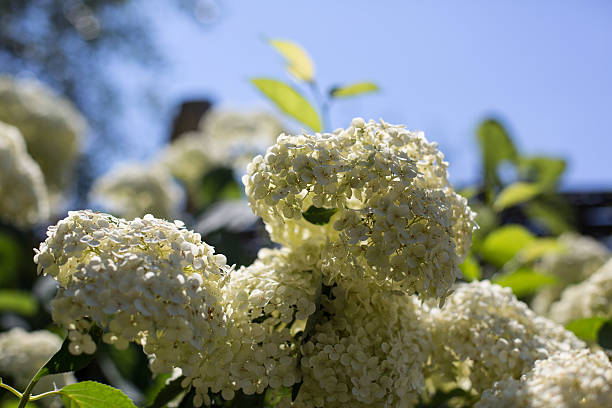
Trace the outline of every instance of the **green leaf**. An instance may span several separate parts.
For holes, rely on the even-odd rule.
[[[201,180],[197,193],[193,198],[196,208],[195,212],[200,212],[215,202],[223,200],[232,200],[242,198],[242,189],[235,180],[233,170],[225,167],[216,167],[205,173]]]
[[[329,93],[331,97],[337,98],[358,96],[364,94],[369,93],[376,92],[380,89],[375,83],[371,82],[357,82],[345,86],[335,87],[331,89]]]
[[[488,119],[481,124],[477,132],[477,136],[481,151],[483,167],[485,188],[488,201],[492,200],[495,189],[501,185],[497,172],[499,164],[507,160],[515,163],[517,156],[517,152],[508,134],[499,121],[492,119]]]
[[[46,375],[75,371],[79,370],[87,366],[93,358],[95,354],[92,355],[84,353],[77,355],[70,354],[68,347],[70,343],[69,339],[66,337],[59,351],[52,356],[36,375],[35,378],[38,379]],[[99,348],[102,336],[102,329],[95,325],[92,326],[88,333]]]
[[[530,200],[541,192],[541,189],[539,185],[534,183],[518,182],[510,185],[503,189],[494,202],[493,207],[496,211],[501,211],[505,209],[525,202]]]
[[[500,275],[491,280],[492,282],[504,287],[510,287],[515,295],[518,297],[523,297],[532,294],[543,286],[554,284],[558,282],[558,280],[555,276],[539,273],[530,268],[520,268],[509,274]]]
[[[18,241],[9,233],[0,230],[0,287],[7,287],[14,284],[18,278],[18,272],[21,262],[22,250]]]
[[[84,381],[77,383],[68,385],[62,388],[59,392],[70,405],[66,408],[136,408],[133,402],[121,391],[110,386],[93,381]]]
[[[0,312],[13,312],[28,317],[36,315],[38,311],[38,302],[34,296],[28,291],[14,290],[0,290]]]
[[[555,194],[547,194],[538,196],[533,200],[526,204],[525,212],[531,219],[549,231],[552,235],[558,235],[564,232],[569,231],[574,229],[575,219],[574,211],[563,198]]]
[[[311,104],[301,95],[289,85],[277,80],[265,78],[255,78],[250,80],[261,92],[277,105],[280,110],[308,127],[316,132],[320,132],[322,127],[320,118],[317,112]]]
[[[579,338],[585,341],[590,342],[596,342],[598,337],[598,333],[600,329],[607,320],[608,322],[608,318],[599,316],[598,316],[574,320],[570,322],[566,325],[566,329],[571,331]]]
[[[520,225],[508,225],[499,228],[491,232],[485,239],[479,249],[479,251],[484,260],[498,267],[502,266],[511,259],[523,248],[536,238],[524,227]]]
[[[284,397],[291,398],[291,388],[286,387],[282,387],[277,389],[267,388],[265,394],[264,405],[267,407],[275,407]]]
[[[545,255],[553,253],[560,253],[566,250],[565,246],[556,239],[554,238],[536,238],[521,249],[517,255],[517,259],[521,262],[526,263],[532,262],[540,258]]]
[[[612,321],[608,320],[602,325],[597,333],[597,344],[603,348],[610,350],[612,350]]]
[[[479,280],[481,277],[481,272],[479,263],[476,261],[472,255],[468,255],[463,263],[459,266],[462,272],[463,278],[467,281]]]
[[[537,184],[540,186],[542,190],[553,190],[557,187],[560,178],[566,167],[566,162],[562,159],[552,157],[538,156],[532,157],[523,157],[519,158],[519,165],[518,169],[520,176],[524,179]]]
[[[316,207],[311,205],[307,210],[307,211],[302,213],[303,217],[308,221],[313,224],[318,225],[324,225],[328,223],[331,218],[338,210],[334,208],[328,209],[330,208],[324,208]]]
[[[308,82],[312,82],[314,75],[314,64],[306,51],[299,45],[293,42],[285,40],[273,39],[268,41],[270,45],[274,47],[285,59],[287,63],[287,70],[298,79]]]
[[[184,376],[180,376],[169,383],[162,388],[155,396],[154,401],[145,407],[148,408],[162,408],[166,406],[166,404],[178,397],[185,389],[181,386],[181,382],[186,378]]]

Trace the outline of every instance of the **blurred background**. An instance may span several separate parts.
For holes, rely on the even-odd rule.
[[[251,157],[264,152],[281,132],[320,131],[348,127],[353,117],[380,120],[424,131],[429,141],[437,141],[450,164],[450,180],[478,213],[479,230],[475,235],[472,253],[462,268],[466,280],[494,277],[545,315],[564,287],[590,276],[609,257],[612,229],[612,180],[608,155],[612,149],[612,3],[607,0],[476,1],[311,1],[307,2],[196,0],[0,0],[0,328],[53,329],[46,305],[56,289],[51,282],[36,276],[31,249],[44,239],[44,231],[72,209],[91,208],[131,219],[149,213],[168,219],[180,218],[238,266],[250,264],[260,247],[272,246],[260,221],[248,209],[240,180]],[[136,345],[122,353],[109,346],[98,362],[76,377],[99,379],[121,388],[137,401],[145,401],[156,386]],[[557,270],[571,251],[585,254],[571,280]],[[538,296],[542,288],[556,288]]]

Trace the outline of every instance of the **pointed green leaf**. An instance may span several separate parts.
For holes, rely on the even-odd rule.
[[[493,205],[494,209],[497,211],[501,211],[505,209],[525,202],[540,194],[541,190],[540,185],[533,183],[521,182],[517,182],[506,187],[497,197]]]
[[[463,278],[467,281],[479,280],[481,277],[481,272],[479,263],[476,261],[472,255],[468,255],[465,260],[460,266],[463,276]]]
[[[337,98],[346,97],[351,97],[361,95],[366,93],[370,93],[378,91],[379,87],[375,83],[371,82],[357,82],[345,86],[335,87],[331,89],[329,93],[331,97]]]
[[[314,75],[314,65],[310,57],[304,49],[299,45],[293,42],[285,40],[273,39],[268,42],[272,46],[285,58],[289,72],[297,78],[312,83]]]
[[[491,232],[484,240],[479,249],[479,251],[483,259],[498,267],[502,266],[511,259],[525,246],[536,238],[524,227],[520,225],[508,225],[499,228]]]
[[[121,391],[110,386],[93,381],[83,381],[63,387],[59,392],[70,404],[67,408],[136,408],[133,402]]]
[[[510,137],[501,123],[493,119],[488,119],[481,124],[477,132],[477,136],[481,151],[483,167],[485,188],[488,200],[492,199],[495,188],[501,185],[497,172],[498,166],[504,161],[508,161],[515,162],[517,158],[517,153]]]
[[[320,118],[317,112],[311,104],[301,95],[289,85],[277,80],[265,78],[255,78],[250,81],[280,109],[288,115],[297,120],[316,132],[320,132],[322,127]]]
[[[557,187],[560,178],[566,168],[566,164],[564,160],[559,158],[539,156],[532,157],[523,157],[519,158],[519,173],[523,179],[536,183],[544,190],[553,190]]]
[[[491,280],[492,282],[504,287],[509,287],[517,297],[523,297],[532,294],[543,286],[554,284],[558,282],[558,280],[555,276],[539,273],[530,268],[519,268],[519,269],[509,274],[500,275]]]
[[[79,370],[87,366],[93,358],[95,354],[90,355],[90,354],[83,353],[79,355],[73,355],[69,350],[70,341],[66,337],[59,351],[53,355],[50,359],[39,371],[34,378],[38,379],[46,375],[75,371]],[[99,348],[102,336],[102,330],[97,326],[93,325],[89,332],[89,334]]]
[[[28,317],[34,316],[38,311],[38,302],[34,296],[28,291],[14,290],[0,290],[0,312],[13,312]]]
[[[596,342],[598,333],[603,324],[609,319],[601,316],[595,316],[586,318],[574,320],[570,322],[566,325],[566,328],[571,331],[579,338],[585,341],[590,342]]]
[[[320,225],[324,225],[328,223],[331,218],[338,210],[334,208],[328,209],[330,208],[321,208],[313,206],[310,206],[307,211],[302,213],[303,217],[308,221],[313,224]]]

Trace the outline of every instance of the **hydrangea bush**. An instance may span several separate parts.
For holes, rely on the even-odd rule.
[[[236,269],[179,221],[169,222],[150,215],[129,220],[87,210],[75,211],[49,229],[34,258],[39,272],[53,277],[60,286],[52,305],[54,321],[67,330],[66,350],[79,358],[97,352],[96,330],[102,330],[101,340],[122,350],[131,342],[141,345],[153,374],[180,373],[166,391],[197,406],[352,407],[414,407],[451,383],[478,399],[482,394],[481,406],[539,404],[538,389],[550,392],[571,383],[572,399],[603,408],[612,398],[610,384],[596,378],[608,376],[612,367],[603,354],[588,351],[582,341],[557,323],[536,314],[507,289],[486,281],[457,284],[460,265],[470,247],[475,215],[448,182],[448,166],[436,144],[428,142],[422,133],[408,131],[405,127],[356,118],[348,128],[329,133],[281,135],[264,155],[254,157],[243,179],[251,208],[262,218],[277,248],[260,250],[254,263]],[[584,364],[593,369],[592,376],[572,383],[576,370],[571,364]],[[572,400],[560,397],[549,401],[565,401],[569,407]]]

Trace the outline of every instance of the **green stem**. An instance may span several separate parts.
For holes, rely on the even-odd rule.
[[[9,391],[14,394],[17,398],[21,398],[22,396],[22,395],[19,391],[8,385],[0,381],[0,387],[1,387]]]
[[[332,129],[328,129],[328,125],[331,125],[329,111],[329,101],[323,95],[320,89],[314,80],[308,83],[320,107],[321,113],[322,127],[323,131],[329,131]]]
[[[55,391],[54,389],[54,391],[50,391],[36,395],[33,396],[29,398],[29,401],[35,401],[48,396],[55,395],[59,395],[61,394],[60,390]]]
[[[26,404],[30,401],[30,395],[34,387],[38,382],[39,380],[43,375],[43,371],[45,368],[43,365],[38,371],[27,386],[21,397],[19,404],[17,408],[25,408]]]

